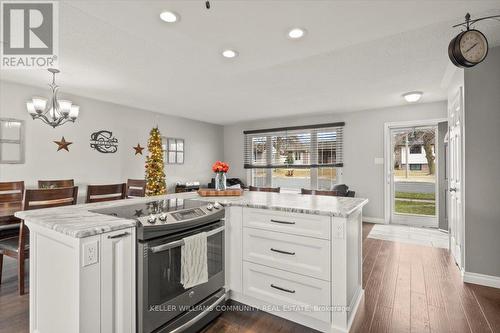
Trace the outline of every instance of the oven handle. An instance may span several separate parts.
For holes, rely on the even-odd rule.
[[[173,330],[169,332],[172,333],[177,333],[182,332],[184,331],[198,322],[212,311],[212,310],[226,299],[226,294],[224,294],[197,316],[193,318],[187,322]]]
[[[181,239],[176,241],[165,244],[152,247],[150,249],[153,253],[157,253],[163,251],[180,246],[184,245],[184,241],[185,240]],[[207,237],[211,236],[225,230],[225,226],[221,226],[221,227],[211,230],[207,232]]]

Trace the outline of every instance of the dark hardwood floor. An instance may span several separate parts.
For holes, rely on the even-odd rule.
[[[476,333],[496,332],[500,333],[500,290],[461,282],[460,274],[448,252],[442,249],[365,238],[374,225],[363,223],[363,283],[365,290],[365,298],[355,319],[351,332],[355,333],[376,332],[472,332]],[[257,310],[247,311],[227,311],[202,331],[204,333],[239,332],[267,332],[289,332],[302,333],[315,331]],[[15,260],[7,258],[4,265],[3,281],[0,287],[0,333],[28,333],[28,295],[18,296]]]

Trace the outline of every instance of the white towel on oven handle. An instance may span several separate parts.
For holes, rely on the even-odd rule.
[[[185,289],[190,288],[208,281],[207,244],[207,232],[203,232],[184,238],[184,244],[181,248],[181,272],[180,281]]]

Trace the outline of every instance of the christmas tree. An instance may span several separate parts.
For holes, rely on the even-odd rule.
[[[165,179],[163,155],[161,134],[160,133],[158,127],[151,129],[149,141],[148,142],[148,148],[149,154],[146,160],[146,182],[147,180],[146,189],[146,196],[152,196],[166,194],[166,183]]]

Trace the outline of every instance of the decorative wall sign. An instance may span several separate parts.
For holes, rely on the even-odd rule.
[[[139,154],[142,155],[143,153],[143,149],[144,151],[145,147],[141,147],[139,143],[136,145],[138,146],[132,147],[135,151],[135,155]]]
[[[91,134],[90,143],[90,147],[96,150],[101,153],[116,153],[118,149],[118,140],[113,136],[111,131],[101,130]]]
[[[63,150],[63,149],[69,152],[69,144],[70,146],[73,142],[66,141],[64,137],[64,135],[60,141],[52,141],[58,145],[58,147],[57,151]]]

